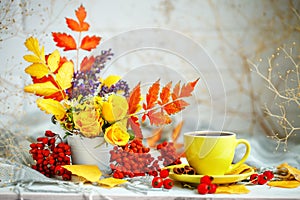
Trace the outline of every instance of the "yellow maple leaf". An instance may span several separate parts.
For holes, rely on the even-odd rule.
[[[33,37],[29,37],[25,42],[25,45],[29,51],[33,52],[34,55],[26,55],[23,57],[26,61],[34,63],[45,63],[45,58],[44,47],[40,48],[39,45],[38,39]]]
[[[220,193],[235,194],[246,194],[250,192],[251,191],[247,189],[245,185],[239,185],[235,184],[237,185],[222,186],[218,186],[216,192],[216,193]]]
[[[29,93],[33,93],[37,95],[46,96],[48,96],[60,91],[54,84],[49,81],[47,81],[47,82],[31,84],[24,87],[24,91]]]
[[[74,71],[74,68],[73,63],[68,61],[68,62],[63,63],[63,64],[59,69],[57,74],[56,75],[56,81],[63,90],[66,89],[70,88],[73,85],[71,84],[72,80]]]
[[[99,166],[93,165],[64,165],[62,167],[72,172],[72,174],[82,177],[86,179],[86,181],[93,182],[97,182],[100,178],[102,174],[102,173],[98,167]]]
[[[30,75],[39,79],[49,74],[49,70],[47,66],[45,64],[39,63],[33,63],[32,65],[28,66],[25,70],[26,73]]]
[[[293,181],[272,181],[268,182],[268,185],[274,187],[289,188],[296,188],[300,186],[300,182],[295,180],[291,180]]]
[[[53,54],[50,54],[47,60],[48,66],[51,72],[55,72],[57,69],[59,65],[60,59],[60,54],[58,50],[56,50],[51,53]]]
[[[58,101],[51,99],[40,99],[42,98],[38,99],[37,100],[36,102],[39,108],[44,111],[48,114],[56,115],[54,116],[59,120],[60,120],[64,117],[66,112],[63,106]]]
[[[110,177],[108,178],[102,179],[97,181],[98,184],[110,187],[114,187],[116,186],[127,182],[127,180],[112,178],[114,177]]]

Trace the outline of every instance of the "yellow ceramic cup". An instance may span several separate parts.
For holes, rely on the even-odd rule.
[[[184,134],[184,143],[185,153],[188,163],[196,170],[197,174],[204,175],[223,175],[235,169],[239,166],[246,161],[247,157],[249,156],[251,147],[248,141],[243,139],[236,139],[236,134],[231,132],[221,131],[197,131],[193,132],[189,132]],[[246,147],[246,151],[242,159],[236,163],[232,165],[236,147],[240,144],[244,144]]]

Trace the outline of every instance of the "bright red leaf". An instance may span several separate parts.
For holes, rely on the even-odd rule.
[[[65,49],[62,50],[66,51],[71,50],[75,50],[77,48],[76,45],[75,39],[70,35],[68,35],[65,33],[59,33],[53,32],[52,34],[53,38],[56,43],[56,47],[57,46]]]
[[[89,24],[86,22],[84,22],[85,19],[87,14],[84,7],[81,5],[75,12],[76,16],[78,20],[78,23],[76,20],[68,18],[66,18],[66,22],[69,28],[74,31],[80,32],[84,31],[88,31],[89,27]]]
[[[149,109],[154,107],[157,101],[160,88],[160,84],[158,79],[149,89],[147,94],[146,97],[146,105],[144,105],[144,108]]]
[[[141,95],[140,83],[139,82],[131,92],[128,98],[128,106],[129,106],[128,110],[128,114],[132,114],[137,112],[140,107]]]
[[[160,97],[161,101],[157,102],[160,104],[158,105],[163,105],[169,102],[170,96],[171,95],[170,90],[172,83],[173,82],[169,82],[166,86],[163,87],[161,93],[160,92]]]
[[[148,112],[147,115],[150,121],[150,124],[153,125],[159,126],[160,125],[169,124],[171,121],[170,117],[160,110],[158,111],[152,110]]]
[[[179,99],[174,101],[170,103],[169,103],[163,107],[164,109],[169,115],[177,113],[184,109],[185,109],[185,107],[189,105],[186,101]]]
[[[82,40],[80,47],[81,49],[85,50],[90,51],[95,48],[96,48],[99,43],[100,43],[101,37],[94,36],[90,37],[91,36],[85,36]]]
[[[95,57],[93,56],[89,57],[89,59],[86,55],[82,61],[80,65],[80,70],[81,72],[85,72],[91,70],[91,68],[93,65],[95,61]]]
[[[193,92],[194,88],[197,83],[199,79],[199,78],[195,80],[195,81],[187,83],[186,85],[183,85],[180,93],[180,97],[188,97],[192,95],[191,93]]]

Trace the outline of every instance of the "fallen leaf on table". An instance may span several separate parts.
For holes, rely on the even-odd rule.
[[[241,165],[237,168],[225,174],[228,175],[232,175],[239,174],[248,173],[252,171],[253,170],[252,167],[251,167],[246,164],[243,164]]]
[[[235,194],[246,194],[250,192],[251,191],[247,189],[245,185],[230,185],[228,186],[218,186],[216,192],[216,193],[220,193]]]
[[[85,178],[87,182],[88,181],[93,182],[97,182],[100,178],[102,174],[102,173],[98,167],[99,166],[93,165],[64,165],[62,167],[72,172],[73,175],[76,175]]]
[[[103,179],[97,181],[98,184],[110,187],[114,187],[116,186],[124,183],[128,181],[127,180],[112,178],[114,177],[111,177]]]
[[[280,171],[284,171],[285,168],[288,172],[288,175],[287,173],[286,177],[290,177],[288,176],[293,175],[294,179],[297,179],[295,180],[300,181],[300,170],[291,166],[287,163],[284,163],[278,166],[277,167],[278,170]],[[281,177],[284,179],[284,176]]]
[[[287,188],[296,188],[300,186],[300,182],[295,180],[293,181],[272,181],[268,182],[268,186],[276,187]]]

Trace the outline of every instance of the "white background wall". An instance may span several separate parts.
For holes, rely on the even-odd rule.
[[[284,72],[292,64],[286,61],[282,51],[277,55],[277,48],[283,46],[287,49],[293,47],[293,55],[299,64],[299,40],[300,20],[292,9],[300,9],[300,1],[287,1],[283,0],[271,1],[240,1],[190,0],[155,0],[151,1],[141,0],[118,0],[106,1],[102,0],[76,1],[59,0],[45,1],[31,0],[27,1],[17,0],[13,1],[5,0],[0,2],[0,71],[0,128],[13,131],[17,135],[21,134],[27,136],[40,134],[48,128],[57,129],[50,121],[50,117],[39,110],[34,102],[37,97],[23,92],[23,87],[30,83],[30,77],[23,71],[28,65],[22,58],[26,51],[23,43],[27,37],[32,36],[39,38],[41,44],[45,45],[45,51],[50,53],[56,48],[51,36],[51,32],[68,32],[64,17],[75,18],[74,12],[82,3],[87,11],[87,20],[91,26],[89,34],[101,35],[103,44],[97,50],[106,49],[112,47],[114,52],[120,56],[115,59],[105,72],[104,76],[110,73],[116,73],[121,75],[133,86],[138,81],[142,81],[146,86],[160,78],[165,83],[171,80],[175,83],[179,80],[190,81],[198,77],[201,79],[191,100],[191,105],[177,120],[185,119],[184,131],[189,131],[197,129],[224,129],[237,132],[240,137],[263,135],[271,135],[273,130],[280,130],[274,120],[270,124],[270,119],[264,116],[263,106],[268,105],[277,112],[273,94],[268,90],[265,82],[255,73],[250,71],[252,67],[247,60],[260,64],[263,72],[267,73],[267,59],[273,54],[277,56],[276,61]],[[292,105],[287,110],[293,124],[299,128],[299,107]],[[131,52],[126,52],[139,43],[142,48]],[[168,48],[162,51],[161,47]],[[226,112],[223,108],[226,103]],[[123,51],[127,54],[120,55]]]

